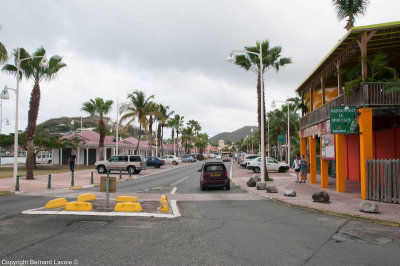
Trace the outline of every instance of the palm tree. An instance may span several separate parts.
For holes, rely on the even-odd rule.
[[[164,155],[163,146],[163,130],[168,120],[174,113],[174,111],[170,111],[169,113],[169,106],[165,106],[161,104],[158,104],[158,110],[162,116],[161,115],[161,119],[159,119],[158,130],[159,146],[161,150],[161,154],[162,156]]]
[[[139,123],[139,134],[137,146],[135,150],[135,154],[138,154],[138,150],[141,137],[142,133],[142,128],[147,129],[149,120],[148,122],[147,116],[151,113],[152,99],[154,99],[154,95],[147,97],[143,91],[136,90],[132,93],[127,95],[130,102],[121,106],[122,112],[127,112],[121,118],[119,122],[121,125],[124,121],[128,120],[127,124],[122,128],[122,135],[126,131],[131,124],[137,119]]]
[[[355,17],[359,15],[364,15],[366,11],[368,5],[370,1],[368,0],[332,0],[332,3],[336,9],[337,16],[339,20],[340,21],[346,18],[347,16],[347,23],[345,27],[345,28],[348,32],[354,25]]]
[[[264,110],[261,110],[260,100],[261,98],[261,87],[260,72],[264,73],[269,70],[274,68],[277,73],[281,67],[292,62],[291,58],[281,56],[282,48],[279,46],[270,47],[270,44],[268,40],[266,40],[261,43],[256,41],[256,46],[250,47],[245,47],[245,50],[259,54],[261,48],[262,52],[263,69],[260,69],[260,63],[259,56],[254,54],[249,54],[239,55],[235,57],[235,64],[243,68],[247,71],[251,71],[257,74],[257,99],[258,121],[258,129],[261,133],[261,112],[265,112],[265,99],[262,99],[264,103]],[[266,171],[266,178],[268,178],[268,171]],[[263,144],[265,148],[265,138]]]
[[[175,129],[176,125],[178,122],[176,116],[176,115],[172,118],[170,118],[167,122],[167,127],[171,128],[171,139],[174,149],[174,156],[176,156],[175,143]]]
[[[149,155],[152,154],[152,139],[153,129],[152,127],[154,122],[154,118],[156,119],[160,119],[163,117],[161,113],[159,111],[158,106],[157,104],[153,102],[149,102],[148,111],[149,118],[148,120],[149,138]]]
[[[3,43],[1,41],[0,44],[0,64],[1,64],[7,61],[8,59],[8,54],[6,49]]]
[[[176,133],[176,148],[178,155],[179,153],[178,146],[179,134],[182,128],[183,128],[184,120],[184,116],[180,116],[179,114],[176,114],[174,118],[176,121],[175,127]]]
[[[35,158],[34,157],[34,145],[33,143],[35,135],[36,125],[40,103],[41,92],[40,91],[40,82],[43,80],[51,81],[55,78],[58,71],[66,66],[61,57],[57,55],[51,57],[48,63],[48,68],[44,68],[40,66],[40,62],[45,54],[46,50],[42,47],[33,52],[32,56],[23,48],[18,48],[14,50],[13,54],[15,65],[11,64],[6,64],[2,70],[8,73],[17,76],[21,80],[23,75],[27,80],[31,78],[34,82],[29,105],[27,133],[27,145],[28,143],[26,165],[27,170],[26,179],[34,180],[34,176],[33,171]],[[17,73],[17,69],[16,65],[18,56],[18,50],[20,54],[20,60],[26,59],[20,63],[20,73]],[[38,57],[33,59],[28,59],[32,57]]]
[[[194,133],[191,127],[189,126],[182,130],[182,145],[186,146],[185,147],[185,153],[188,154],[191,147],[191,142],[193,141]]]
[[[98,125],[100,137],[99,140],[99,160],[103,160],[104,158],[104,148],[105,128],[104,117],[110,110],[113,103],[113,102],[114,101],[110,100],[105,101],[101,98],[98,97],[93,100],[94,99],[91,99],[87,102],[83,103],[81,110],[85,111],[91,115],[97,115],[99,116],[99,120]]]

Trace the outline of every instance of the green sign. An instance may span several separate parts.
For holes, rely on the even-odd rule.
[[[355,107],[349,107],[345,106],[347,107],[331,107],[330,110],[331,133],[332,134],[351,134],[358,133],[357,122],[357,108]]]
[[[285,143],[286,140],[286,136],[284,134],[280,134],[278,137],[278,142],[281,143]]]

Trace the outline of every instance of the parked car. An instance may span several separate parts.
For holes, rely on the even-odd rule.
[[[160,158],[154,157],[146,157],[146,165],[149,166],[154,166],[154,168],[159,168],[163,165],[164,165],[163,159],[162,161]]]
[[[191,156],[196,160],[194,161],[201,160],[200,155],[198,154],[188,154]]]
[[[288,170],[289,170],[289,165],[283,162],[279,162],[276,160],[270,157],[266,157],[267,167],[268,171],[284,172]],[[260,172],[261,166],[261,157],[257,157],[259,158],[256,158],[247,162],[246,168],[249,170],[253,170],[253,172],[258,173]]]
[[[224,162],[228,161],[226,162],[230,162],[230,158],[228,154],[227,154],[223,156],[222,161]]]
[[[218,155],[215,156],[215,159],[221,159],[222,157],[222,156],[218,154]]]
[[[207,188],[216,187],[220,187],[224,188],[225,186],[226,190],[230,190],[230,181],[228,175],[227,170],[223,162],[208,162],[203,164],[201,169],[199,169],[199,172],[201,172],[200,179],[200,189],[203,191],[207,189]]]
[[[185,155],[181,157],[181,161],[182,163],[185,162],[195,162],[195,158],[194,160],[193,156],[189,155]]]
[[[114,171],[127,171],[132,174],[139,174],[141,170],[146,170],[146,161],[144,156],[138,155],[115,155],[108,160],[96,161],[95,164],[95,169],[100,173],[104,173]]]
[[[248,161],[252,160],[258,157],[260,157],[259,155],[249,154],[248,155],[244,155],[239,162],[242,167],[246,167]]]
[[[177,165],[181,162],[181,159],[179,157],[171,155],[167,155],[160,158],[165,161],[166,164],[170,164]]]

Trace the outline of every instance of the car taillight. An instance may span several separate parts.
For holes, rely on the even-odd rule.
[[[142,162],[141,161],[140,166],[142,166]]]
[[[227,178],[228,174],[227,176],[227,171],[225,171],[225,175]]]
[[[207,177],[206,176],[205,172],[203,172],[203,178]]]
[[[247,162],[247,165],[250,165],[250,162]]]

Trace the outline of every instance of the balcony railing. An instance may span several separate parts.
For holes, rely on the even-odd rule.
[[[367,83],[362,83],[359,89],[355,90],[352,90],[350,96],[343,94],[339,96],[333,100],[309,113],[300,119],[300,128],[302,129],[319,123],[330,119],[330,107],[341,106],[347,105],[350,106],[378,107],[385,106],[400,106],[400,92],[384,93],[384,87],[386,83],[372,82]]]

